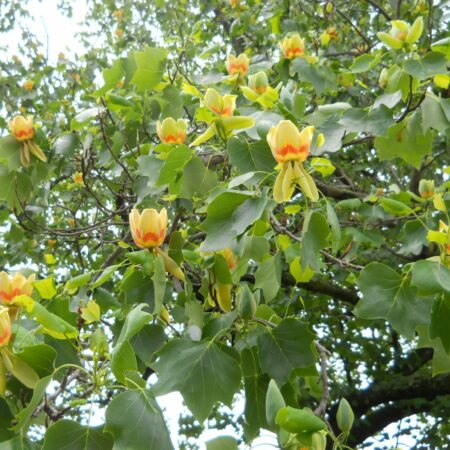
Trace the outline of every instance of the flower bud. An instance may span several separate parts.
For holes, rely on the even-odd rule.
[[[140,248],[152,248],[157,247],[163,243],[166,236],[167,226],[167,212],[164,207],[159,213],[154,209],[144,209],[141,215],[137,209],[133,209],[129,216],[131,232],[136,245]]]
[[[387,69],[385,68],[383,68],[380,74],[378,82],[381,89],[385,89],[387,87],[389,79],[389,74]]]
[[[276,126],[272,126],[267,136],[267,141],[272,151],[274,157],[278,163],[284,163],[290,161],[296,161],[301,162],[305,161],[308,156],[314,130],[314,126],[309,126],[305,128],[300,132],[296,126],[289,120],[282,120]]]
[[[123,11],[119,9],[118,9],[113,12],[113,16],[117,19],[120,19],[122,17],[123,13]]]
[[[313,450],[325,450],[326,448],[326,435],[325,433],[321,431],[322,432],[316,432],[312,434],[311,441],[311,445],[310,449]]]
[[[339,405],[336,417],[337,423],[340,430],[347,433],[351,430],[354,420],[354,414],[350,405],[345,398],[342,398]]]
[[[268,79],[266,74],[263,70],[253,75],[249,76],[248,86],[255,92],[258,94],[262,94],[266,92],[268,87]]]
[[[159,120],[156,125],[157,133],[160,140],[164,143],[182,144],[185,142],[187,125],[186,121],[182,119],[175,120],[171,117],[163,119],[162,124]]]
[[[31,296],[33,289],[32,284],[35,280],[35,276],[34,274],[26,278],[21,274],[17,272],[11,279],[6,272],[0,272],[0,303],[5,305],[9,304],[13,301],[15,297],[22,295]]]
[[[434,180],[431,180],[421,179],[419,183],[419,192],[421,197],[425,199],[432,198],[435,194],[435,187]]]
[[[23,116],[19,115],[13,118],[9,123],[9,128],[11,132],[18,141],[25,141],[33,138],[34,134],[33,120],[32,116],[29,116],[25,119]]]
[[[249,320],[253,318],[257,307],[256,301],[253,294],[247,285],[243,285],[241,289],[241,293],[238,302],[238,311],[240,316],[245,320]]]
[[[284,55],[288,59],[293,59],[300,56],[304,56],[305,48],[304,41],[299,34],[295,34],[290,37],[286,36],[283,40],[280,45]]]
[[[446,74],[439,74],[435,76],[434,75],[433,81],[436,87],[442,89],[446,89],[449,87],[450,81],[450,76]]]
[[[242,53],[237,57],[233,54],[228,55],[226,65],[229,75],[233,75],[237,74],[246,75],[248,70],[249,64],[249,59],[246,54]]]
[[[114,33],[115,33],[115,36],[119,39],[123,37],[123,33],[124,33],[122,29],[118,28],[117,28]]]
[[[0,307],[0,348],[7,346],[10,340],[11,336],[11,322],[9,314],[8,308],[4,307]]]
[[[229,117],[233,116],[234,111],[235,107],[236,96],[227,94],[222,97],[215,89],[209,88],[206,92],[204,99],[204,105],[218,116],[223,117]]]
[[[325,138],[323,133],[320,133],[317,137],[316,147],[317,146],[319,149],[325,142]]]

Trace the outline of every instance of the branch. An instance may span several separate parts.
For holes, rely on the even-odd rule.
[[[328,403],[329,395],[329,382],[327,370],[327,355],[330,353],[327,349],[317,342],[315,342],[316,347],[319,353],[320,358],[321,374],[322,385],[323,387],[322,394],[319,405],[317,407],[314,411],[315,415],[321,416],[325,414],[326,408]]]

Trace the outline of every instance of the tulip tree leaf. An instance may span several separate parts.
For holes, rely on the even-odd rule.
[[[263,372],[268,374],[272,378],[276,380],[279,386],[283,386],[287,381],[293,370],[309,367],[315,363],[316,359],[314,347],[314,334],[309,331],[307,324],[293,318],[289,318],[281,321],[277,327],[272,329],[266,329],[265,333],[258,336],[257,344],[260,363]]]
[[[238,444],[235,438],[230,436],[219,436],[207,442],[206,443],[206,450],[238,450]]]
[[[327,238],[330,233],[327,221],[324,216],[318,213],[313,213],[305,223],[303,231],[302,244],[300,256],[302,271],[308,267],[317,272],[320,270],[320,250],[327,246]]]
[[[366,110],[358,108],[353,108],[345,111],[340,121],[341,125],[345,126],[348,131],[353,132],[360,132],[377,135],[384,135],[386,129],[393,124],[392,114],[387,106],[382,103],[380,106]]]
[[[414,263],[412,274],[412,285],[417,287],[419,294],[427,295],[445,292],[450,294],[450,269],[437,261],[421,260]]]
[[[257,172],[273,172],[274,168],[277,164],[273,157],[267,142],[262,140],[251,144],[249,144],[243,136],[239,135],[231,138],[228,142],[228,151],[231,164],[239,169],[240,173]]]
[[[447,67],[446,69],[447,61],[445,55],[438,52],[430,52],[420,59],[415,59],[407,60],[404,64],[404,69],[408,74],[421,80],[439,74],[443,74],[447,72]]]
[[[255,274],[255,288],[262,289],[266,302],[269,302],[274,299],[277,294],[281,284],[281,254],[277,252],[277,254],[269,257],[260,264]]]
[[[103,433],[101,429],[84,426],[75,421],[63,419],[58,421],[48,428],[45,434],[42,450],[71,450],[89,450],[93,449],[104,450],[108,450],[113,448],[113,439],[111,435],[107,433]]]
[[[235,358],[231,356],[229,351],[225,352],[214,342],[194,341],[183,339],[175,339],[165,345],[159,353],[159,360],[152,366],[160,376],[154,390],[160,395],[175,391],[180,391],[188,407],[196,418],[202,423],[208,416],[215,402],[220,401],[230,406],[233,396],[239,389],[241,377],[241,370]]]
[[[114,435],[114,449],[120,449],[147,450],[151,449],[166,450],[173,450],[174,448],[170,439],[168,430],[163,418],[159,407],[150,390],[129,390],[114,397],[106,409],[105,420],[105,431]]]
[[[353,311],[356,316],[366,319],[386,319],[396,331],[410,339],[414,337],[415,328],[419,325],[429,323],[431,299],[426,297],[419,297],[415,288],[410,285],[409,280],[386,265],[375,262],[368,265],[362,270],[358,280],[358,287],[363,295]]]
[[[433,348],[434,352],[433,354],[432,367],[432,375],[435,376],[442,373],[450,372],[450,355],[446,352],[442,343],[441,339],[435,338],[434,339],[430,338],[428,326],[424,325],[417,326],[417,331],[419,336],[419,340],[417,346],[419,348]]]
[[[143,51],[138,51],[134,52],[134,57],[136,65],[136,70],[130,82],[131,84],[135,84],[140,91],[155,88],[157,84],[161,82],[165,70],[166,60],[166,50],[148,47]]]

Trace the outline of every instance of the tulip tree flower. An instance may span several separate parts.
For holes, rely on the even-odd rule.
[[[162,143],[171,144],[183,144],[186,139],[186,134],[187,124],[185,120],[179,118],[176,122],[172,117],[167,117],[162,122],[157,121],[156,127],[158,136]]]
[[[9,313],[8,308],[1,306],[0,309],[0,348],[8,345],[11,338],[11,321]]]
[[[245,76],[247,74],[250,61],[246,54],[242,53],[238,56],[232,55],[233,54],[228,55],[226,65],[228,74],[232,76],[237,75]]]
[[[391,29],[389,33],[383,32],[377,33],[378,38],[387,46],[393,49],[400,49],[408,45],[414,44],[422,35],[423,27],[423,17],[418,17],[412,25],[411,25],[404,21],[398,20],[391,21]]]
[[[14,137],[20,144],[20,159],[23,166],[28,168],[30,161],[30,153],[45,163],[47,160],[46,156],[37,144],[33,140],[35,131],[34,129],[32,116],[28,116],[25,120],[24,116],[18,115],[13,118],[9,123],[9,128]]]
[[[163,251],[159,247],[165,240],[167,229],[167,212],[164,207],[159,213],[154,209],[150,209],[144,209],[141,214],[137,209],[133,209],[129,216],[130,228],[135,244],[140,248],[151,250],[156,254],[161,256],[163,259],[165,270],[184,282],[185,277],[178,264]]]
[[[244,116],[234,116],[236,97],[235,95],[226,94],[222,96],[216,90],[209,88],[206,92],[203,101],[206,108],[210,110],[212,114],[212,118],[207,121],[209,127],[205,132],[192,142],[191,146],[197,146],[207,141],[216,135],[220,136],[224,140],[231,136],[233,131],[239,129],[249,128],[253,126],[255,122],[253,118]]]
[[[435,185],[434,180],[421,179],[419,183],[419,192],[420,196],[424,199],[428,199],[434,197],[435,193]]]
[[[272,107],[274,102],[278,100],[278,93],[276,90],[269,86],[267,76],[265,72],[261,71],[253,75],[249,76],[248,86],[241,86],[240,88],[243,94],[249,101],[260,103],[264,108],[268,108]]]
[[[304,169],[302,163],[308,157],[315,127],[311,126],[306,127],[300,132],[296,126],[289,120],[282,120],[276,126],[272,126],[267,136],[267,141],[271,149],[275,159],[281,166],[281,170],[276,179],[273,191],[274,200],[280,203],[290,200],[296,185],[298,185],[305,195],[313,201],[317,201],[319,196],[316,186],[312,178]]]
[[[13,277],[9,277],[6,272],[0,272],[0,304],[7,305],[11,304],[16,297],[23,295],[27,296],[31,296],[33,289],[32,283],[34,282],[35,278],[34,274],[26,278],[20,273],[16,273]]]
[[[292,59],[303,56],[305,52],[305,46],[304,41],[299,34],[295,34],[290,37],[286,36],[283,40],[280,45],[284,55],[288,59]]]
[[[72,179],[73,178],[74,183],[82,185],[84,184],[83,173],[81,172],[77,172],[73,175]]]

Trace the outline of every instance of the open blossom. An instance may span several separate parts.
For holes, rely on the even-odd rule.
[[[272,126],[267,136],[267,140],[274,157],[278,163],[284,163],[290,161],[296,161],[301,162],[305,161],[309,154],[310,147],[314,131],[314,126],[309,126],[305,128],[300,132],[296,126],[289,120],[282,120],[276,126]]]
[[[304,55],[305,49],[304,41],[299,34],[295,34],[290,37],[286,36],[283,40],[280,45],[284,55],[286,58],[291,59]]]
[[[248,70],[249,64],[249,58],[243,52],[237,57],[234,55],[228,55],[227,60],[227,64],[226,64],[229,75],[233,75],[237,74],[246,75]]]
[[[8,308],[2,307],[0,307],[0,348],[5,346],[9,343],[11,336],[11,322],[8,310]]]
[[[162,123],[158,121],[156,125],[158,137],[164,143],[182,144],[185,142],[187,125],[186,121],[182,119],[175,120],[171,117],[163,119]]]
[[[20,295],[24,295],[31,296],[33,289],[32,284],[35,280],[35,276],[34,274],[26,278],[20,273],[16,273],[13,277],[9,277],[6,272],[0,272],[0,303],[6,305],[10,304],[14,298]]]
[[[72,177],[74,182],[74,183],[83,185],[84,184],[83,173],[81,172],[75,172]]]
[[[414,21],[413,26],[404,21],[398,20],[391,21],[391,29],[389,33],[383,32],[377,33],[378,38],[386,45],[393,49],[399,49],[407,45],[415,43],[419,39],[422,34],[423,28],[423,17],[419,17]]]
[[[129,216],[130,226],[133,238],[137,246],[141,248],[153,248],[157,247],[163,243],[166,236],[167,224],[167,212],[164,207],[159,213],[154,209],[144,209],[141,214],[137,209],[133,209]]]
[[[34,137],[34,132],[33,119],[31,115],[26,118],[20,115],[13,118],[9,123],[9,128],[11,132],[18,141],[23,141],[31,139]]]
[[[215,89],[209,88],[206,92],[204,99],[204,105],[218,116],[225,117],[232,117],[235,109],[236,96],[227,94],[222,96]]]

